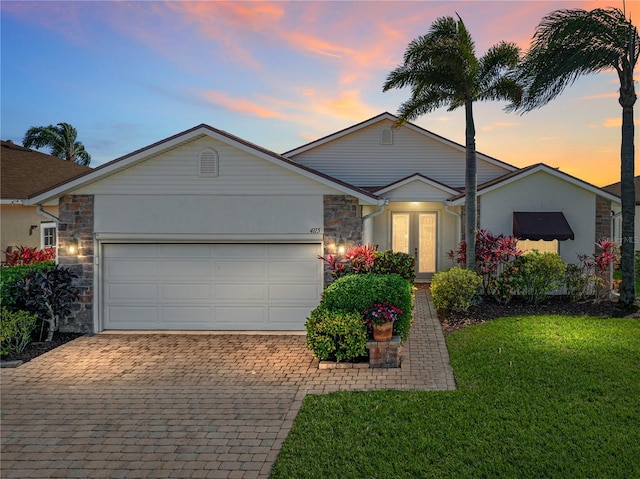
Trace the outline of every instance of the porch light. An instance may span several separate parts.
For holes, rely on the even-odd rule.
[[[74,255],[78,254],[79,250],[79,244],[78,240],[75,236],[71,236],[68,241],[67,244],[67,250],[68,254],[73,255]]]
[[[337,253],[341,255],[342,255],[345,253],[346,249],[346,243],[344,239],[343,239],[341,235],[337,244]]]

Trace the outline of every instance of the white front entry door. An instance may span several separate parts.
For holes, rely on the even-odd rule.
[[[104,244],[102,250],[102,313],[103,329],[134,330],[304,330],[306,318],[319,303],[322,290],[322,264],[318,257],[321,251],[320,244]]]
[[[425,280],[430,279],[431,274],[436,271],[436,233],[437,213],[429,212],[394,212],[392,215],[392,250],[405,253],[411,254],[415,257],[416,277],[417,280]]]

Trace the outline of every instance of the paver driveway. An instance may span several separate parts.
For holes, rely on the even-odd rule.
[[[17,368],[2,370],[1,478],[6,479],[35,477],[126,478],[266,478],[306,394],[317,394],[340,390],[403,389],[451,389],[455,386],[439,324],[432,314],[426,291],[416,292],[415,320],[410,339],[404,349],[402,367],[398,369],[320,369],[305,345],[305,337],[300,335],[132,334],[103,334],[82,337]]]

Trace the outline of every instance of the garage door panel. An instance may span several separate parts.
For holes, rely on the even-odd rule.
[[[188,277],[196,279],[199,278],[204,278],[209,279],[211,276],[211,265],[206,259],[204,259],[193,261],[165,261],[159,264],[158,273],[163,276],[167,276],[172,275],[182,277]]]
[[[108,274],[110,278],[147,278],[147,277],[154,278],[157,276],[158,270],[158,265],[156,260],[126,260],[118,259],[107,263]]]
[[[117,283],[115,284],[110,284],[108,288],[107,299],[114,301],[141,300],[158,300],[157,286],[156,284],[134,283]]]
[[[236,302],[239,301],[248,301],[259,300],[264,301],[267,297],[266,293],[267,287],[262,283],[257,284],[253,283],[245,283],[241,284],[234,283],[230,284],[216,284],[215,291],[215,300]]]
[[[308,298],[317,297],[319,301],[319,290],[318,285],[312,284],[269,284],[269,300],[275,301],[282,300],[291,300],[291,302],[295,302],[296,298],[300,298],[300,301],[304,302]]]
[[[319,261],[295,261],[291,260],[285,261],[277,260],[269,262],[269,277],[272,279],[301,278],[313,278],[317,277],[319,270]]]
[[[261,278],[265,277],[267,273],[267,264],[263,261],[243,261],[239,260],[233,261],[221,261],[219,260],[215,262],[215,275],[222,279],[236,279],[243,281],[256,277]]]
[[[160,300],[210,300],[212,297],[212,287],[211,283],[170,283],[161,285],[161,291]]]
[[[197,325],[212,325],[212,312],[213,308],[209,306],[172,306],[170,307],[162,307],[161,310],[162,324],[168,326],[177,325],[182,327],[177,329],[192,329],[186,326],[188,325],[192,326]]]
[[[267,320],[266,308],[263,306],[217,306],[214,311],[214,316],[216,320],[216,324],[222,329],[238,330],[247,329],[247,325],[264,326],[267,324]]]
[[[321,262],[317,258],[322,248],[316,244],[103,244],[101,265],[102,295],[102,317],[104,329],[189,330],[304,330],[305,319],[320,301],[323,271]]]
[[[158,318],[158,308],[153,306],[114,306],[107,308],[107,322],[112,325],[112,328],[117,328],[118,326],[122,329],[146,329],[140,325],[155,327],[153,326],[157,326]]]

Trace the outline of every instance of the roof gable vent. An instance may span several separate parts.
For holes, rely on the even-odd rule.
[[[383,128],[380,133],[380,144],[383,145],[392,145],[393,143],[393,133],[392,129],[387,127],[388,128]]]
[[[200,168],[200,176],[215,177],[219,176],[219,158],[218,154],[216,150],[212,148],[205,148],[200,154],[199,162]]]

